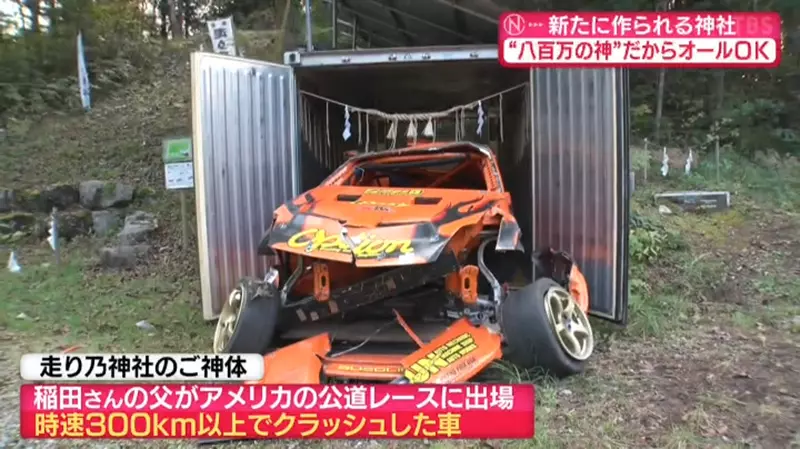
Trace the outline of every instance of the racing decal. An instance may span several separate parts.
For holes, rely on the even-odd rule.
[[[342,371],[346,372],[363,373],[386,374],[402,374],[403,370],[402,366],[375,366],[353,365],[338,364],[331,366],[332,370]]]
[[[407,207],[411,205],[407,203],[382,202],[380,201],[371,201],[359,200],[354,202],[354,204],[359,205],[369,206],[388,207]]]
[[[415,362],[405,370],[404,375],[411,383],[425,383],[431,376],[436,374],[475,351],[478,347],[473,337],[469,332],[465,332],[457,337],[445,343]]]
[[[395,196],[419,196],[423,194],[423,190],[419,189],[380,189],[373,188],[365,190],[364,194],[367,195]]]
[[[324,229],[310,228],[296,233],[290,237],[286,243],[289,248],[304,248],[306,253],[316,252],[347,253],[352,253],[356,259],[373,259],[385,257],[393,257],[414,253],[414,248],[410,239],[385,239],[369,234],[363,234],[350,238],[356,246],[352,250],[340,235],[328,234]]]

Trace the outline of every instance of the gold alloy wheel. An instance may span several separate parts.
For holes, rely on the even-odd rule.
[[[225,348],[232,337],[239,319],[242,307],[242,291],[240,286],[232,291],[223,307],[218,320],[214,336],[213,348],[215,353],[219,354],[225,352]]]
[[[555,334],[561,346],[569,356],[579,361],[583,361],[589,358],[593,351],[594,345],[593,333],[588,318],[568,291],[560,287],[551,287],[544,296],[545,308],[551,328]]]

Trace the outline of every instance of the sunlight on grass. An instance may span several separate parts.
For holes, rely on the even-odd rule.
[[[149,349],[154,351],[177,350],[197,351],[209,349],[211,330],[203,321],[191,298],[181,290],[180,285],[157,278],[130,279],[122,281],[117,274],[84,275],[82,263],[74,262],[56,267],[27,266],[22,273],[13,274],[4,270],[0,276],[0,295],[4,300],[0,305],[2,323],[10,332],[34,335],[56,335],[69,343],[95,346],[99,349],[135,351]],[[155,327],[155,331],[148,332],[137,327],[136,323],[144,319]]]

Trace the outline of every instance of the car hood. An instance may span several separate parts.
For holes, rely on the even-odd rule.
[[[440,231],[443,225],[472,216],[477,220],[495,204],[487,192],[443,189],[402,189],[347,187],[319,187],[282,206],[283,219],[277,219],[270,232],[268,244],[273,249],[324,259],[351,262],[363,267],[420,264],[435,260],[446,246],[451,235],[443,235]]]

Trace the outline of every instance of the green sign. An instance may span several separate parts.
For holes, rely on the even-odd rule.
[[[163,142],[163,157],[164,163],[187,162],[192,161],[192,142],[191,138],[176,138],[174,139],[165,139]]]

